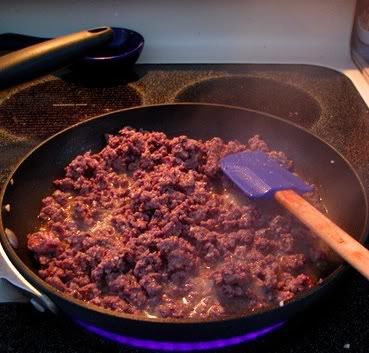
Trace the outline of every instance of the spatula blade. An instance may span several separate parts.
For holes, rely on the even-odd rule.
[[[221,160],[220,166],[224,173],[249,197],[253,199],[264,198],[271,198],[276,191],[291,189],[300,193],[304,193],[312,191],[312,187],[295,175],[290,172],[266,154],[260,151],[247,151],[228,155]]]

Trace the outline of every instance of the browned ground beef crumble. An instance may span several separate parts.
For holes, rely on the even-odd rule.
[[[219,169],[219,160],[229,153],[259,149],[264,151],[292,170],[292,164],[282,152],[271,151],[259,136],[253,136],[246,146],[237,141],[224,142],[219,137],[204,141],[191,139],[185,136],[169,138],[164,133],[140,131],[124,127],[117,136],[107,135],[107,146],[98,153],[88,152],[75,158],[65,169],[65,178],[55,181],[56,191],[44,199],[39,217],[42,226],[28,237],[28,246],[40,265],[39,275],[52,286],[74,297],[115,311],[161,317],[180,318],[207,318],[222,317],[237,312],[247,312],[278,304],[313,286],[319,279],[320,270],[327,264],[327,252],[309,231],[281,209],[265,210],[264,206],[248,200],[237,192]],[[308,197],[318,206],[319,198],[316,192]]]

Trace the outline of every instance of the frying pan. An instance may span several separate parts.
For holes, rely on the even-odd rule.
[[[358,240],[364,243],[368,229],[368,208],[367,195],[360,179],[349,163],[336,151],[326,143],[306,130],[277,117],[252,110],[221,105],[207,104],[179,103],[132,108],[103,115],[75,125],[53,136],[31,151],[18,165],[6,183],[1,195],[2,207],[0,229],[0,238],[8,264],[13,270],[8,269],[7,274],[14,283],[14,272],[18,271],[23,280],[23,287],[36,294],[29,294],[40,304],[53,309],[57,307],[65,314],[89,327],[95,327],[138,339],[148,339],[158,341],[200,341],[238,336],[250,331],[279,324],[302,311],[331,289],[342,274],[345,266],[339,265],[319,284],[280,307],[263,310],[249,314],[240,313],[225,319],[201,321],[197,319],[154,319],[109,311],[65,295],[52,287],[37,276],[37,266],[26,246],[26,235],[38,226],[37,216],[40,210],[41,200],[53,190],[52,181],[62,176],[64,167],[77,155],[89,150],[97,153],[105,144],[104,134],[117,133],[124,125],[154,131],[162,131],[170,136],[187,135],[193,138],[207,139],[216,136],[226,140],[237,139],[244,143],[254,134],[261,134],[273,149],[282,150],[294,161],[298,172],[309,181],[318,184],[330,218]],[[11,229],[18,238],[19,246],[14,250],[5,232],[5,228]]]

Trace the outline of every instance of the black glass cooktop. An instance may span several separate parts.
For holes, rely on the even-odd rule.
[[[179,102],[205,102],[241,106],[270,113],[292,121],[310,130],[330,143],[350,161],[363,179],[365,186],[369,188],[369,110],[350,81],[338,72],[320,67],[300,65],[137,65],[130,74],[99,75],[90,74],[78,75],[67,71],[0,92],[0,183],[2,183],[16,163],[25,153],[44,139],[62,129],[84,119],[119,109],[143,105]],[[369,283],[353,271],[349,271],[333,292],[308,311],[302,314],[277,332],[253,342],[241,346],[223,349],[223,352],[274,352],[278,353],[297,352],[304,353],[369,352],[369,305]],[[106,341],[82,330],[63,317],[39,313],[28,304],[0,304],[0,352],[71,352],[82,353],[110,351],[121,352],[138,352],[138,350]]]

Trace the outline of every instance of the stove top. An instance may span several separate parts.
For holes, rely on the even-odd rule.
[[[47,137],[72,124],[90,117],[115,110],[142,105],[179,102],[205,102],[241,106],[270,113],[294,122],[310,130],[328,142],[344,155],[355,167],[368,188],[369,181],[369,110],[349,79],[336,71],[316,66],[300,65],[215,65],[182,64],[178,65],[137,65],[134,73],[102,77],[73,74],[67,71],[59,72],[57,76],[49,76],[0,93],[0,183],[2,183],[16,163],[27,151]],[[246,345],[227,349],[223,352],[241,352],[247,349],[254,352],[343,352],[349,349],[353,352],[367,352],[369,348],[369,332],[367,328],[369,283],[352,271],[347,275],[332,294],[279,331]],[[138,352],[134,349],[120,346],[87,333],[73,324],[66,318],[37,313],[29,304],[1,304],[0,352],[94,352],[99,351]]]

